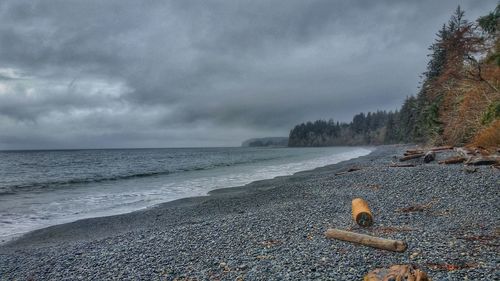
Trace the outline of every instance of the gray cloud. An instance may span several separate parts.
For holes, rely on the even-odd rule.
[[[330,1],[263,1],[133,1],[129,0],[41,1],[7,0],[0,2],[0,149],[29,148],[191,146],[236,145],[245,138],[272,135],[286,135],[293,124],[319,118],[349,121],[353,114],[363,111],[382,109],[396,109],[407,95],[415,93],[419,80],[418,75],[425,70],[427,47],[433,41],[435,33],[449,17],[458,4],[465,8],[467,17],[472,20],[494,8],[496,1]]]

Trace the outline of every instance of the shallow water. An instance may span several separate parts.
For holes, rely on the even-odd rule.
[[[204,195],[212,189],[244,185],[253,181],[272,178],[335,163],[368,154],[371,148],[349,147],[330,147],[326,148],[193,148],[171,149],[127,149],[93,150],[37,151],[0,151],[0,242],[31,230],[85,218],[125,213],[144,208],[163,202],[191,196]]]

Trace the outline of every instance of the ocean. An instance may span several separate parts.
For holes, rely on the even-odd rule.
[[[274,178],[335,163],[368,154],[372,150],[362,147],[286,148],[259,148],[239,147],[237,148],[181,148],[159,149],[113,149],[89,150],[0,151],[0,242],[4,242],[29,231],[48,226],[74,221],[79,219],[125,213],[145,208],[161,203],[187,197],[205,195],[212,189],[244,185],[253,181]]]

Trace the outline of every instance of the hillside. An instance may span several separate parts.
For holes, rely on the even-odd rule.
[[[500,7],[500,3],[495,10],[473,22],[466,20],[464,12],[459,6],[447,23],[438,31],[435,41],[429,48],[427,69],[423,74],[423,79],[416,95],[407,97],[400,109],[395,111],[381,111],[357,114],[350,123],[341,123],[333,121],[318,120],[314,122],[307,122],[296,126],[290,131],[289,146],[318,146],[341,145],[382,144],[408,142],[414,142],[432,144],[466,145],[471,144],[484,147],[500,147],[500,137]]]
[[[288,144],[288,137],[266,137],[262,138],[255,138],[244,141],[241,146],[244,147],[262,147],[275,146],[273,147],[280,146],[287,146]]]

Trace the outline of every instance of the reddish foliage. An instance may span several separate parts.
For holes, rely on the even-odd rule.
[[[479,132],[472,141],[475,146],[480,146],[482,147],[494,149],[495,148],[500,147],[500,120],[496,120],[488,127],[487,127]]]

